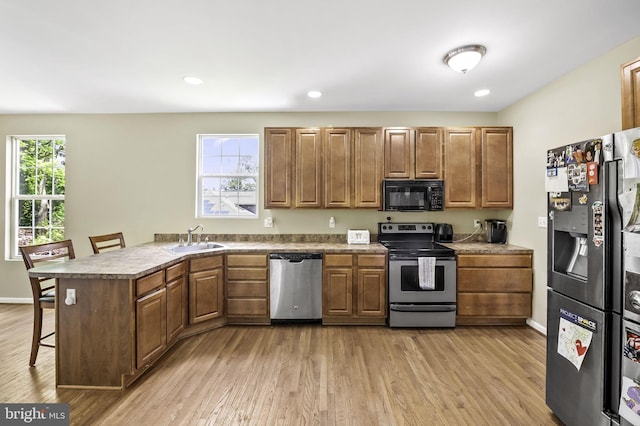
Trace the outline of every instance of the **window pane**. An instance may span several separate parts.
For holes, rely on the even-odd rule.
[[[202,192],[198,194],[200,209],[199,214],[206,216],[255,216],[257,212],[257,178],[259,170],[259,135],[200,135],[201,148],[200,169],[202,184]],[[202,177],[205,175],[216,175],[216,178]]]
[[[16,167],[11,169],[11,180],[19,182],[12,190],[12,203],[18,207],[12,211],[11,225],[15,231],[8,234],[12,236],[11,244],[12,257],[19,257],[18,247],[22,245],[42,243],[64,239],[64,199],[53,199],[49,196],[63,197],[65,193],[65,168],[66,164],[65,141],[63,137],[44,136],[40,137],[23,137],[15,136],[11,138],[12,154],[16,161]],[[23,196],[38,197],[39,199],[32,200],[17,199]]]
[[[64,201],[60,200],[53,200],[52,203],[52,226],[57,227],[64,227],[65,212],[64,205]]]

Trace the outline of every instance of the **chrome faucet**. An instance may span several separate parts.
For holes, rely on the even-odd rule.
[[[196,231],[199,227],[201,230],[202,231],[204,231],[204,229],[203,225],[199,224],[192,228],[189,228],[187,232],[188,232],[187,245],[189,246],[193,245],[192,233]]]

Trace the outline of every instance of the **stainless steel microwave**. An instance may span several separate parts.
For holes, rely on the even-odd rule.
[[[384,211],[438,211],[444,209],[444,181],[440,180],[383,180],[383,203]]]

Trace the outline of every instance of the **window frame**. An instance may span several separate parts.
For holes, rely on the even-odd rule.
[[[6,202],[5,225],[5,260],[22,260],[19,248],[19,240],[20,216],[19,212],[20,206],[20,202],[26,200],[36,201],[41,200],[59,201],[66,202],[66,152],[67,144],[66,135],[60,134],[46,134],[42,135],[9,135],[6,139]],[[36,195],[20,195],[20,165],[19,161],[20,151],[20,142],[23,140],[63,140],[65,151],[65,193],[61,195],[59,194],[50,194],[42,196]],[[66,212],[62,227],[63,233],[66,229]],[[50,224],[49,229],[60,228]]]
[[[196,190],[195,217],[198,219],[250,219],[255,220],[259,219],[260,211],[260,174],[261,168],[260,164],[261,144],[261,137],[259,133],[231,133],[227,134],[217,133],[204,133],[197,134],[196,141],[197,148],[196,161]],[[223,177],[246,178],[254,178],[256,183],[255,194],[255,213],[243,215],[207,215],[203,214],[203,182],[205,178],[225,178]],[[205,174],[203,170],[203,158],[204,152],[203,146],[205,138],[247,138],[254,137],[257,142],[257,150],[255,159],[257,167],[255,174],[238,175],[220,174]]]

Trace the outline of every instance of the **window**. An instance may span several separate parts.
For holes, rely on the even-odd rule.
[[[12,174],[6,178],[11,183],[9,207],[10,229],[7,234],[11,240],[10,258],[20,257],[18,246],[36,244],[64,240],[65,198],[65,136],[13,136],[8,139],[10,155],[7,156],[9,163],[7,169]]]
[[[220,135],[208,134],[198,136],[198,163],[197,208],[196,217],[230,217],[257,218],[258,196],[259,150],[259,135],[255,134],[247,135]]]

